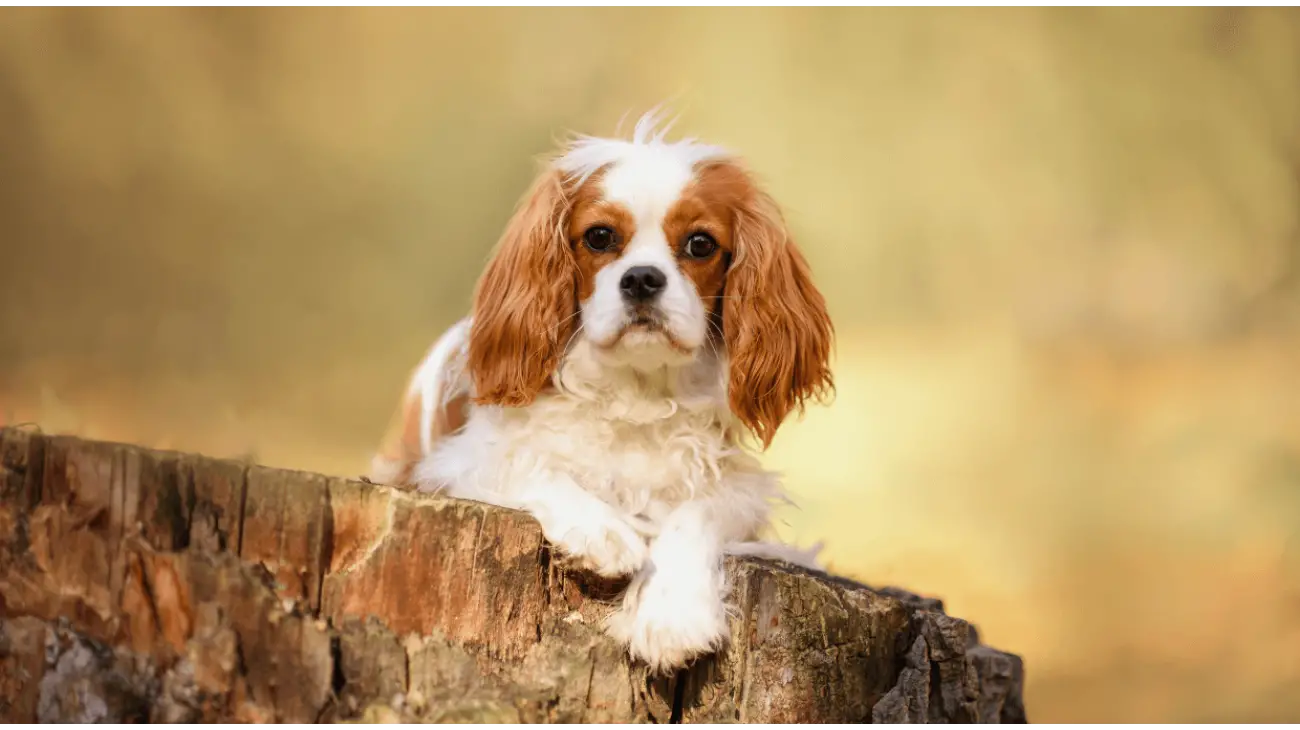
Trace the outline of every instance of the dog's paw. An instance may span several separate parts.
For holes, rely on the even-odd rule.
[[[549,529],[544,528],[548,540],[567,556],[582,567],[609,578],[634,574],[647,560],[648,549],[644,538],[628,524],[612,513],[596,519],[589,519]]]
[[[666,575],[631,589],[623,607],[610,616],[606,624],[606,633],[627,646],[632,656],[645,662],[653,672],[664,673],[682,667],[693,658],[716,651],[726,643],[728,634],[726,606],[716,594],[706,591],[678,590]]]

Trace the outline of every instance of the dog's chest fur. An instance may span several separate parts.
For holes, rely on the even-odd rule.
[[[658,521],[667,511],[691,498],[713,494],[726,479],[751,479],[767,474],[728,435],[728,413],[717,365],[708,361],[647,373],[599,361],[593,354],[579,347],[567,359],[554,378],[555,387],[524,408],[474,407],[464,429],[443,441],[421,467],[422,477],[443,484],[453,495],[495,501],[527,487],[530,481],[555,473],[572,478],[580,487],[630,515]]]

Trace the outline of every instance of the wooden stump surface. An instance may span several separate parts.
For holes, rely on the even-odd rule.
[[[362,482],[225,460],[0,428],[0,720],[7,722],[251,721],[688,722],[1025,722],[1021,659],[982,645],[970,624],[944,614],[941,602],[893,589],[878,590],[773,562],[729,558],[727,568],[736,608],[728,648],[670,677],[652,677],[599,629],[623,586],[563,567],[527,514],[471,502],[414,494]]]

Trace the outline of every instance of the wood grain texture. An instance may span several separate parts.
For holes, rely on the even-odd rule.
[[[727,567],[735,610],[728,648],[670,677],[651,676],[600,630],[624,585],[564,568],[526,514],[472,502],[419,495],[360,482],[205,457],[0,429],[0,721],[274,721],[737,722],[1025,722],[1021,659],[979,644],[974,628],[943,613],[941,602],[761,561],[729,559]]]

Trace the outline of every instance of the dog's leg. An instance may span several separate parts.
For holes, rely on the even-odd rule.
[[[712,504],[706,501],[685,503],[671,513],[650,548],[649,559],[625,595],[623,606],[609,619],[608,630],[611,635],[627,644],[632,655],[645,661],[655,671],[666,671],[679,667],[693,657],[716,650],[724,644],[727,636],[726,587],[722,563],[723,533]]]
[[[543,474],[531,481],[530,485],[511,499],[519,507],[528,511],[538,520],[547,539],[564,553],[576,559],[585,567],[607,577],[632,574],[641,568],[646,559],[647,549],[645,540],[615,508],[584,490],[569,477],[556,474]]]

